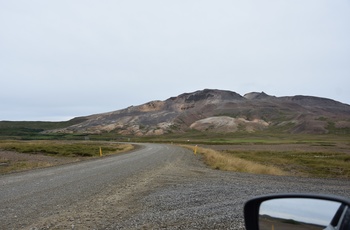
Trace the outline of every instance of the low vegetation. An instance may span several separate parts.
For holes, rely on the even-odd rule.
[[[123,151],[130,150],[131,145],[111,143],[105,142],[79,142],[57,141],[4,141],[0,143],[0,149],[18,152],[22,153],[39,154],[43,154],[59,156],[80,156],[87,157],[98,156],[100,153],[99,148],[103,149],[103,153],[106,155],[116,153]]]
[[[201,132],[192,130],[185,133],[177,134],[169,134],[160,136],[138,137],[130,137],[131,141],[148,142],[152,142],[167,143],[171,142],[179,144],[193,144],[216,145],[245,145],[258,144],[269,145],[292,144],[299,144],[303,143],[308,144],[323,145],[327,145],[341,142],[346,143],[350,146],[350,142],[349,135],[345,135],[341,134],[337,135],[329,134],[318,135],[306,134],[293,134],[278,132],[270,132],[266,131],[251,133],[244,132],[230,133],[219,133]]]
[[[55,164],[49,163],[51,162],[33,161],[24,160],[18,161],[10,161],[9,159],[1,158],[0,159],[0,174],[10,173],[11,172],[15,172],[33,169],[37,168],[41,168],[53,166]]]
[[[333,178],[350,179],[350,153],[349,144],[339,143],[326,143],[322,142],[318,144],[311,142],[311,144],[277,144],[269,145],[265,144],[235,145],[212,145],[205,148],[198,147],[197,152],[203,155],[203,158],[206,164],[215,169],[259,174],[282,175],[322,178]],[[194,151],[195,147],[186,145]],[[288,150],[296,147],[300,150]]]
[[[84,160],[93,157],[99,157],[101,152],[103,156],[125,152],[133,149],[132,144],[122,144],[107,142],[77,141],[42,141],[44,140],[36,141],[25,141],[9,140],[7,141],[0,141],[0,167],[0,173],[4,173],[42,167],[46,167],[58,164]]]
[[[251,133],[244,132],[228,133],[214,133],[191,130],[183,133],[172,133],[159,136],[124,136],[113,132],[97,134],[44,134],[42,131],[66,126],[81,122],[82,117],[65,122],[20,122],[0,121],[0,149],[9,151],[32,154],[59,157],[59,158],[68,157],[73,159],[94,157],[99,155],[99,150],[101,146],[104,155],[128,150],[131,145],[119,145],[101,141],[108,140],[131,142],[143,142],[183,144],[192,146],[199,145],[206,148],[199,148],[198,151],[203,154],[206,163],[215,169],[264,174],[304,176],[326,178],[350,178],[350,140],[348,134],[336,133],[318,135],[302,134],[292,134],[274,130]],[[43,161],[18,161],[11,163],[9,159],[0,156],[0,170],[14,168],[28,168],[45,167],[53,164]],[[295,146],[303,145],[303,148],[296,150]]]
[[[250,161],[251,160],[242,159],[231,154],[219,152],[214,150],[205,148],[198,147],[193,147],[186,146],[187,148],[191,148],[194,152],[196,148],[198,149],[195,151],[203,155],[204,161],[209,166],[214,169],[229,171],[233,171],[251,173],[258,174],[281,175],[287,175],[287,173],[280,169],[276,167],[269,165],[265,165],[258,163]]]
[[[232,157],[250,161],[270,167],[280,168],[287,172],[291,175],[324,178],[350,178],[350,155],[345,153],[329,152],[315,152],[293,151],[275,151],[277,152],[269,151],[234,151],[226,151],[221,154],[226,154]]]

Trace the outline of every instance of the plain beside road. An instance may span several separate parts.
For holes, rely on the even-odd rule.
[[[0,176],[0,229],[7,229],[150,229],[154,228],[181,229],[211,229],[215,228],[234,229],[244,229],[242,212],[244,201],[254,196],[271,193],[299,192],[335,194],[350,197],[350,180],[328,180],[258,175],[211,170],[204,165],[198,156],[193,155],[191,151],[173,145],[143,144],[142,148],[127,154],[118,155],[96,160]]]

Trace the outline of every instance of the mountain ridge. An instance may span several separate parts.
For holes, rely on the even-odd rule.
[[[163,101],[157,100],[119,110],[83,117],[85,121],[65,128],[46,131],[46,133],[77,133],[96,134],[106,132],[113,132],[123,135],[134,135],[138,136],[157,135],[186,132],[192,130],[223,133],[236,132],[252,132],[268,130],[277,130],[289,133],[300,133],[323,134],[335,131],[350,131],[350,105],[345,104],[331,99],[302,95],[278,97],[269,95],[264,92],[254,92],[248,93],[243,96],[233,91],[213,89],[205,89],[189,93],[184,93],[175,97],[171,97]]]

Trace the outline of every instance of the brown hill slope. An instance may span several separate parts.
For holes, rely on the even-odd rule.
[[[350,132],[350,106],[330,99],[307,96],[277,97],[268,95],[264,93],[249,93],[243,96],[230,91],[206,89],[190,93],[185,93],[176,97],[172,97],[164,101],[153,101],[137,106],[132,106],[125,109],[85,117],[86,121],[63,129],[52,130],[49,132],[78,133],[90,133],[113,132],[126,135],[158,135],[173,132],[185,132],[191,129],[213,132],[235,132],[240,131],[253,132],[259,130],[271,130],[294,133],[318,133],[341,132]]]

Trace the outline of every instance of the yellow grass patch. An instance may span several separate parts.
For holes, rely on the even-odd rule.
[[[197,146],[197,153],[202,154],[205,162],[208,165],[212,168],[227,171],[231,171],[251,173],[258,174],[281,175],[287,175],[287,173],[280,169],[276,167],[272,166],[268,166],[253,162],[235,157],[231,154],[223,153],[210,149],[202,148]],[[184,146],[191,149],[194,151],[196,147],[190,146]]]

